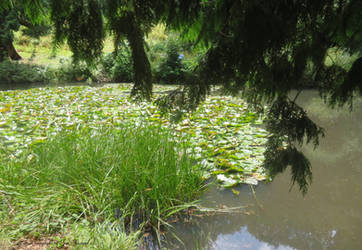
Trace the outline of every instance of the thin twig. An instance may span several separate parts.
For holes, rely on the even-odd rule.
[[[2,195],[7,205],[10,210],[9,215],[10,215],[15,211],[13,207],[12,206],[4,193],[0,190],[1,197]]]
[[[209,208],[198,206],[196,207],[196,211],[202,212],[219,213],[246,213],[246,212],[242,210],[244,209],[248,206],[233,207],[223,208]]]
[[[299,96],[300,94],[303,90],[299,90],[295,97],[294,96],[293,103],[295,103],[295,102]]]
[[[261,205],[256,196],[255,190],[254,189],[252,185],[250,183],[249,185],[252,191],[253,196],[257,204],[260,208],[260,209],[264,210],[263,206]]]

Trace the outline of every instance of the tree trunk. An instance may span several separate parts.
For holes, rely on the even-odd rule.
[[[13,60],[21,60],[22,58],[17,52],[14,46],[13,46],[12,42],[10,42],[6,45],[6,49],[8,53],[8,57],[9,57]]]
[[[15,48],[12,43],[13,42],[9,42],[5,45],[0,45],[0,62],[2,62],[5,58],[9,58],[13,60],[21,60],[22,58],[17,52]]]
[[[3,61],[6,57],[10,58],[13,60],[18,60],[22,59],[22,58],[17,52],[13,45],[13,39],[12,32],[18,29],[19,28],[17,24],[18,20],[12,15],[9,14],[14,14],[13,10],[11,9],[9,10],[5,10],[0,12],[0,61]]]
[[[128,16],[129,24],[129,28],[127,31],[127,39],[129,42],[132,51],[132,55],[134,72],[134,85],[130,95],[136,96],[140,96],[150,101],[152,94],[152,78],[151,67],[147,56],[144,47],[144,40],[143,33],[132,15]]]
[[[2,62],[6,56],[5,48],[0,45],[0,62]]]

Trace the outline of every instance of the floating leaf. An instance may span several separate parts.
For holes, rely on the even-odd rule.
[[[125,84],[113,84],[100,87],[77,86],[36,88],[25,90],[4,91],[0,93],[3,100],[0,107],[0,146],[12,152],[19,152],[30,145],[44,142],[48,137],[53,136],[62,129],[71,129],[83,126],[92,128],[109,125],[116,126],[124,121],[140,124],[144,122],[148,122],[173,128],[176,140],[182,141],[186,137],[191,148],[194,148],[194,156],[203,168],[214,175],[227,174],[226,181],[218,180],[225,186],[231,186],[239,183],[254,182],[266,179],[265,171],[261,166],[263,159],[264,146],[268,133],[259,126],[253,126],[249,124],[260,124],[261,120],[253,113],[249,112],[245,102],[239,98],[226,96],[210,96],[203,101],[195,112],[186,115],[184,120],[177,125],[162,117],[156,106],[151,103],[142,102],[137,104],[130,101],[128,94],[132,86]],[[176,86],[161,86],[155,85],[154,89],[156,93],[172,90]]]
[[[240,193],[240,191],[236,190],[233,188],[231,189],[232,191],[235,195],[239,195]]]

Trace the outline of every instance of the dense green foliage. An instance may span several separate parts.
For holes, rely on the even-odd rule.
[[[105,77],[109,78],[109,81],[116,82],[132,82],[133,78],[133,72],[132,57],[130,49],[127,45],[125,45],[118,49],[117,55],[110,53],[103,56],[101,60],[101,71],[105,76]]]
[[[89,79],[91,79],[92,75],[92,73],[88,66],[84,62],[80,62],[76,63],[70,60],[61,60],[59,67],[56,70],[55,77],[56,75],[56,80],[60,83],[68,83],[79,82],[83,82]]]
[[[2,62],[0,62],[0,88],[12,88],[18,85],[28,85],[32,83],[48,83],[52,75],[52,72],[42,66],[32,65],[5,60]]]
[[[322,130],[307,117],[305,111],[295,103],[296,97],[290,97],[290,90],[302,91],[306,87],[316,88],[329,104],[344,104],[351,101],[356,93],[362,94],[361,72],[362,32],[361,26],[362,18],[362,2],[357,0],[343,1],[274,1],[264,2],[249,0],[251,1],[202,1],[197,21],[192,23],[185,18],[181,29],[200,34],[195,39],[211,44],[206,57],[195,72],[195,77],[190,79],[185,90],[189,99],[186,103],[192,107],[200,101],[214,84],[222,84],[227,91],[235,93],[241,91],[250,103],[257,105],[268,103],[271,107],[267,118],[268,128],[273,134],[267,146],[265,166],[274,174],[283,171],[289,164],[292,168],[292,180],[299,184],[304,193],[308,183],[306,177],[311,179],[310,163],[295,146],[303,143],[304,137],[318,145],[318,138],[323,135]],[[335,49],[355,58],[351,66],[338,64],[331,61],[327,62],[327,58],[337,56],[331,52]]]
[[[157,227],[157,222],[162,223],[169,216],[186,207],[188,202],[192,202],[200,192],[202,186],[201,171],[194,165],[194,161],[185,153],[186,147],[181,143],[176,143],[167,131],[158,127],[143,125],[136,128],[133,126],[121,125],[116,127],[70,130],[60,132],[46,142],[34,145],[23,153],[16,159],[12,160],[2,158],[0,168],[0,187],[2,194],[5,194],[12,207],[8,207],[6,203],[1,203],[0,223],[4,223],[7,218],[6,214],[16,211],[11,224],[0,230],[11,238],[16,238],[24,234],[30,234],[34,236],[41,234],[54,234],[73,223],[79,222],[85,219],[91,225],[106,221],[112,222],[119,218],[119,224],[125,228],[138,230],[143,227]]]
[[[154,66],[154,77],[156,82],[161,83],[176,83],[180,84],[184,82],[185,76],[184,76],[186,68],[182,60],[184,56],[181,52],[182,50],[182,45],[175,38],[167,40],[165,46],[158,47],[159,50],[164,50],[163,56],[159,63]],[[157,47],[155,52],[157,53]]]
[[[93,0],[85,1],[59,1],[55,0],[50,2],[51,18],[55,27],[55,41],[59,43],[64,42],[66,38],[68,38],[67,42],[74,55],[74,61],[78,62],[79,59],[83,59],[89,62],[93,62],[95,58],[99,57],[102,53],[104,33],[102,29],[103,23],[100,2]],[[101,28],[94,28],[99,27]]]
[[[152,82],[151,67],[144,48],[144,37],[153,25],[163,21],[170,27],[181,31],[194,43],[202,43],[208,48],[208,52],[192,74],[186,76],[183,96],[185,100],[178,103],[193,110],[205,97],[212,85],[222,84],[228,92],[237,93],[241,91],[251,104],[258,105],[268,103],[273,111],[268,113],[268,127],[275,137],[270,137],[274,142],[269,143],[267,152],[277,152],[283,146],[284,153],[295,152],[297,144],[303,143],[303,138],[313,138],[317,143],[322,130],[307,117],[289,94],[291,90],[301,91],[306,87],[318,88],[322,97],[331,105],[341,105],[352,102],[354,94],[362,94],[361,72],[362,62],[361,53],[362,49],[362,2],[358,0],[287,1],[283,0],[263,2],[255,0],[241,1],[222,0],[188,1],[111,1],[100,2],[95,0],[77,1],[50,0],[51,19],[55,24],[57,41],[67,41],[74,53],[75,59],[84,59],[90,62],[100,55],[104,36],[107,30],[114,34],[116,43],[124,38],[128,39],[132,52],[135,85],[132,94],[138,94],[150,100],[152,91]],[[284,166],[292,165],[293,178],[305,192],[307,183],[304,177],[312,178],[308,160],[302,157],[305,164],[295,161],[284,161]],[[332,51],[339,51],[355,59],[348,67],[327,59],[340,54]],[[272,173],[276,173],[277,159],[269,158],[273,154],[266,154],[266,166]],[[23,5],[29,13],[29,1],[23,1]],[[291,139],[280,142],[276,137]],[[301,157],[283,157],[290,159],[297,159]]]
[[[183,84],[187,74],[191,74],[193,70],[198,62],[200,56],[204,53],[204,49],[195,50],[191,49],[178,35],[172,32],[165,31],[161,27],[162,38],[158,38],[157,36],[148,39],[147,48],[147,53],[150,62],[153,78],[155,83],[170,84]],[[133,82],[133,73],[132,52],[129,46],[126,42],[121,42],[118,46],[117,53],[108,53],[102,56],[100,61],[101,65],[98,75],[94,76],[101,80],[103,79],[107,81],[116,82]],[[160,32],[160,30],[152,31],[150,34]]]

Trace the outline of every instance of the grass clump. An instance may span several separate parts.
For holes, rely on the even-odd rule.
[[[0,203],[0,234],[11,240],[27,237],[38,237],[44,235],[53,235],[62,232],[66,235],[73,231],[68,228],[75,223],[82,223],[92,228],[96,225],[117,223],[128,231],[132,231],[132,225],[136,224],[135,229],[154,227],[159,229],[159,225],[167,221],[167,217],[185,207],[199,195],[202,187],[202,175],[192,159],[187,156],[185,146],[172,140],[169,132],[159,127],[125,125],[115,128],[69,130],[61,132],[52,139],[29,150],[16,160],[2,160],[0,168],[0,188],[4,201]],[[90,243],[92,246],[98,240],[92,239]]]

